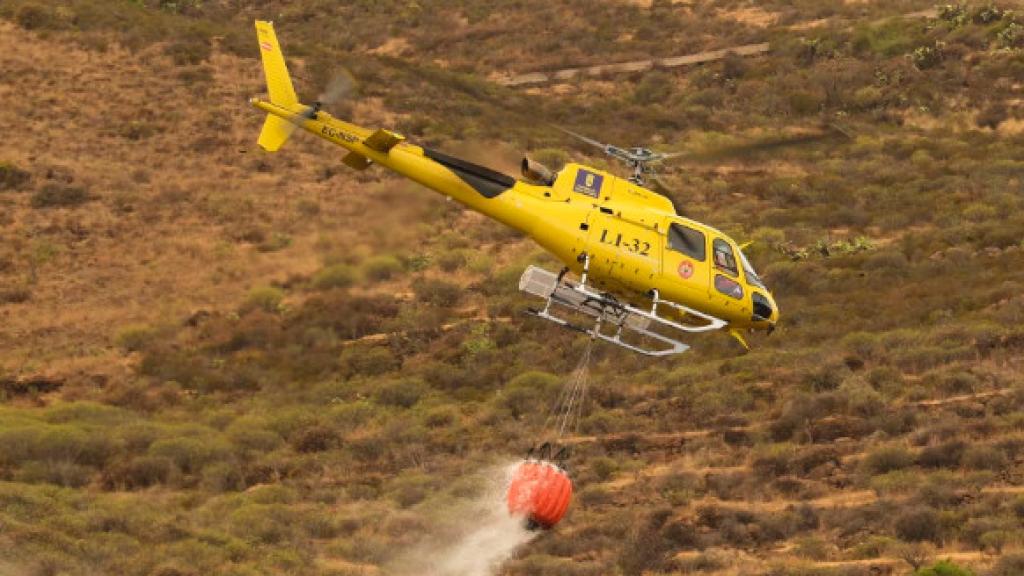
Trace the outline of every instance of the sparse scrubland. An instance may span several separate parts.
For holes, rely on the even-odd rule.
[[[561,124],[608,141],[704,152],[831,123],[849,137],[676,166],[669,175],[677,207],[743,240],[783,310],[779,330],[744,353],[724,334],[693,340],[694,350],[671,360],[651,361],[601,346],[595,350],[590,398],[572,448],[577,495],[566,521],[523,548],[499,573],[526,574],[1021,575],[1024,561],[1024,11],[1010,3],[941,6],[930,16],[899,17],[934,7],[926,2],[665,2],[208,2],[0,0],[0,122],[8,128],[0,158],[0,573],[35,575],[379,574],[423,542],[474,520],[449,512],[482,490],[473,474],[524,452],[542,430],[547,410],[586,342],[525,317],[515,282],[526,263],[553,264],[525,239],[380,171],[350,172],[334,148],[299,136],[277,155],[262,154],[254,142],[262,118],[244,104],[263,89],[251,19],[273,17],[306,97],[314,96],[340,63],[359,79],[359,93],[333,110],[368,125],[394,126],[414,140],[469,155],[509,172],[523,149],[554,163],[585,156],[546,124]],[[487,81],[494,75],[691,52],[759,41],[773,43],[768,56],[513,92]]]

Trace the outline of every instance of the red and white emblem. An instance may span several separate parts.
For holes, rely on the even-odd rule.
[[[686,279],[691,278],[694,272],[694,266],[692,262],[687,260],[683,260],[680,264],[678,268],[678,273],[681,278]]]
[[[261,42],[260,45],[263,50],[268,51],[272,51],[273,47],[271,43],[267,42]]]

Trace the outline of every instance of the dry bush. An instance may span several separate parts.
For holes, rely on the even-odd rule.
[[[873,475],[883,474],[894,471],[904,469],[914,464],[914,456],[906,449],[901,446],[887,446],[875,450],[869,453],[864,459],[862,465],[864,469],[868,474]]]
[[[624,576],[639,576],[650,571],[659,569],[666,560],[667,545],[661,534],[661,530],[667,519],[671,514],[671,510],[659,510],[639,521],[639,525],[630,530],[617,557],[616,563]]]
[[[383,405],[404,408],[410,408],[419,402],[428,392],[430,388],[419,378],[405,378],[386,383],[379,386],[374,395],[375,401]]]
[[[31,175],[28,171],[23,170],[12,164],[0,162],[0,191],[13,190],[19,190],[26,186],[31,180]]]
[[[321,270],[313,277],[312,284],[317,290],[326,290],[342,288],[348,288],[356,282],[358,277],[357,272],[354,268],[345,264],[334,264]]]
[[[115,340],[120,347],[129,352],[139,351],[149,342],[154,335],[154,329],[144,325],[137,324],[124,327],[118,331]]]
[[[165,458],[170,460],[183,472],[187,474],[194,474],[199,472],[208,464],[225,460],[230,452],[230,446],[225,442],[219,439],[183,436],[185,437],[162,438],[156,441],[149,447],[148,452],[151,456]]]
[[[967,448],[963,455],[962,460],[964,467],[970,470],[990,470],[997,471],[1002,469],[1006,466],[1007,462],[1005,455],[997,449],[989,445],[974,445]]]
[[[108,466],[104,471],[102,481],[104,487],[109,490],[136,490],[168,482],[174,472],[174,464],[170,459],[163,457],[141,456],[128,461]]]
[[[445,272],[450,273],[454,272],[465,267],[467,263],[467,259],[464,253],[460,251],[448,251],[440,254],[436,257],[436,261],[440,269]]]
[[[290,443],[297,452],[306,453],[321,452],[332,448],[338,443],[338,435],[334,429],[321,425],[315,425],[300,430],[293,434],[289,439]]]
[[[30,289],[26,287],[5,287],[0,289],[0,304],[8,303],[13,304],[28,302],[31,299],[32,293]]]
[[[1006,554],[999,558],[992,569],[991,576],[1017,576],[1024,573],[1024,553],[1015,552]]]
[[[894,520],[894,527],[896,535],[902,540],[908,542],[917,542],[928,541],[940,546],[942,542],[942,532],[938,514],[934,509],[924,506],[911,508],[899,513]]]
[[[25,463],[14,476],[15,481],[29,483],[48,483],[70,488],[80,488],[89,483],[94,473],[94,469],[67,461],[42,460]]]
[[[916,459],[918,465],[930,468],[955,468],[959,466],[965,450],[966,444],[958,439],[944,443],[925,447],[918,455]]]
[[[48,208],[75,207],[83,204],[90,200],[91,196],[85,188],[68,184],[49,182],[32,194],[30,202],[33,208]]]
[[[400,260],[396,257],[389,255],[378,255],[369,258],[361,264],[363,275],[369,279],[377,281],[389,280],[401,272],[404,268]]]
[[[458,285],[443,280],[435,279],[420,279],[413,284],[413,289],[418,301],[427,303],[442,308],[449,308],[458,303],[461,298],[462,290]]]
[[[401,365],[401,359],[395,355],[390,348],[383,346],[352,346],[344,349],[340,356],[340,368],[344,375],[349,377],[357,375],[372,376],[377,376],[397,370]]]

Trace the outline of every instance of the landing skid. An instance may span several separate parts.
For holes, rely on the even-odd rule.
[[[609,294],[598,292],[586,285],[588,261],[586,261],[581,281],[577,283],[565,280],[563,276],[531,265],[524,271],[519,284],[520,291],[547,299],[545,307],[541,310],[531,309],[529,313],[564,327],[584,333],[641,354],[652,356],[666,356],[684,352],[690,347],[678,339],[685,334],[705,332],[720,329],[726,325],[725,321],[671,301],[660,299],[656,290],[652,292],[652,305],[649,311],[619,301]],[[667,306],[706,323],[698,325],[681,324],[658,315],[658,305]],[[559,307],[594,318],[594,324],[590,329],[553,314]],[[658,347],[644,346],[641,341],[645,338],[664,346]],[[635,343],[623,339],[632,335],[638,336],[642,343]]]

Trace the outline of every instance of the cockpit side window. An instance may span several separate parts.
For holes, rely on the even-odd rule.
[[[714,263],[717,268],[734,276],[738,276],[738,270],[735,257],[732,249],[730,245],[722,239],[714,239],[713,246]]]
[[[672,223],[669,229],[668,236],[670,249],[680,252],[698,261],[705,261],[706,257],[706,239],[704,233],[700,231],[680,224]]]

